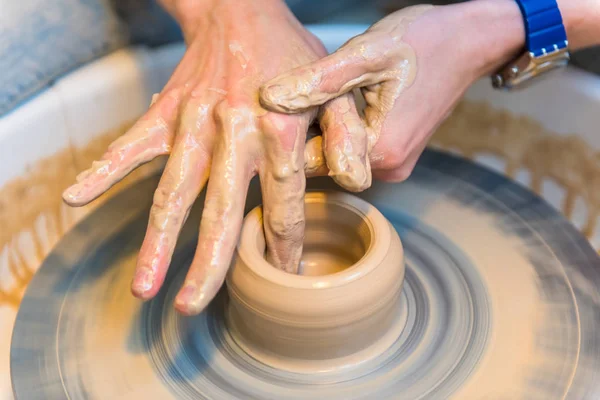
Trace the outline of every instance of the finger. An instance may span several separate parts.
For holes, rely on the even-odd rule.
[[[138,256],[136,270],[131,287],[132,292],[137,298],[148,299],[154,297],[162,285],[171,260],[178,236],[193,204],[208,178],[210,163],[211,138],[214,130],[214,124],[210,115],[210,104],[195,101],[187,104],[175,142],[173,149],[154,195],[154,200],[151,209],[145,238]]]
[[[213,298],[222,285],[229,267],[241,227],[248,185],[253,174],[250,157],[250,147],[257,142],[256,134],[248,131],[253,130],[253,122],[242,113],[233,111],[235,115],[217,116],[217,128],[222,131],[215,144],[213,161],[211,167],[211,178],[208,184],[197,249],[183,286],[175,300],[175,308],[185,315],[194,315],[200,313]]]
[[[330,175],[341,187],[353,192],[360,192],[371,186],[371,169],[368,157],[368,149],[369,145],[366,128],[357,111],[352,92],[342,96],[328,102],[321,108],[320,123],[324,139],[324,151]]]
[[[262,121],[263,134],[265,138],[265,161],[260,170],[260,176],[263,204],[263,223],[267,248],[267,261],[277,268],[292,273],[297,273],[302,252],[305,222],[304,215],[304,195],[306,183],[303,165],[304,161],[304,145],[309,122],[307,116],[292,117],[280,114],[270,113]]]
[[[395,59],[385,52],[392,46],[398,46],[394,43],[389,43],[386,49],[386,43],[379,43],[379,38],[369,33],[365,33],[352,39],[334,53],[310,64],[296,68],[269,81],[260,88],[260,100],[262,105],[269,110],[285,113],[295,113],[307,110],[312,107],[321,105],[332,99],[348,92],[355,88],[375,84],[396,75],[394,72],[386,74],[385,70]]]
[[[79,174],[76,179],[77,183],[66,189],[63,193],[63,198],[66,203],[72,206],[82,206],[94,200],[121,180],[133,170],[159,156],[164,155],[170,152],[174,136],[174,127],[180,100],[178,94],[173,92],[167,94],[162,98],[153,102],[149,111],[140,119],[129,130],[110,145],[100,161],[94,161],[89,169]]]
[[[306,178],[321,176],[327,176],[329,172],[323,151],[322,136],[315,136],[306,142],[304,153],[304,167]]]

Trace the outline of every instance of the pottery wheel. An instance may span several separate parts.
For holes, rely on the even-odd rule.
[[[360,196],[378,208],[397,229],[406,252],[406,273],[399,318],[405,326],[393,344],[377,357],[354,367],[308,374],[282,371],[253,359],[236,344],[225,326],[223,317],[227,294],[224,290],[204,313],[190,319],[177,314],[171,304],[194,254],[202,198],[193,210],[183,230],[165,285],[156,298],[144,304],[130,296],[129,286],[158,177],[142,181],[106,203],[64,237],[29,285],[15,324],[11,355],[12,380],[16,399],[388,399],[600,399],[600,258],[578,231],[546,203],[522,187],[494,173],[457,158],[430,150],[425,152],[410,180],[401,184],[378,183]],[[338,189],[327,178],[309,181],[309,190]],[[260,202],[258,184],[252,183],[246,212]]]

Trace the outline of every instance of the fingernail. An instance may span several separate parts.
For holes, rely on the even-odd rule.
[[[145,298],[147,294],[153,287],[154,280],[155,276],[152,270],[146,267],[141,267],[137,269],[137,270],[133,279],[132,286],[132,290],[135,295],[139,297]]]
[[[290,96],[291,92],[287,86],[285,86],[277,84],[278,85],[273,85],[267,88],[269,94],[273,97],[282,98],[286,98]]]

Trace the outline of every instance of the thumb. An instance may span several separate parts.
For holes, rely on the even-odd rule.
[[[364,54],[365,46],[371,47],[369,32],[353,38],[334,53],[310,64],[296,68],[269,81],[260,88],[260,102],[265,108],[275,112],[288,113],[297,113],[305,111],[312,107],[319,106],[330,100],[348,92],[355,88],[378,83],[384,78],[381,73],[386,66],[385,57],[372,57]]]

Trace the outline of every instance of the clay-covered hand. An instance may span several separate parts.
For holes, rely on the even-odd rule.
[[[522,44],[524,33],[518,7],[513,0],[481,0],[463,4],[436,7],[428,5],[413,6],[391,14],[375,24],[364,33],[351,39],[334,53],[318,61],[296,68],[269,81],[261,87],[260,100],[264,107],[274,111],[291,114],[311,110],[349,93],[354,89],[360,89],[366,102],[362,121],[352,112],[345,117],[346,130],[359,137],[367,136],[368,140],[354,142],[365,147],[353,150],[370,156],[360,160],[365,163],[363,170],[371,170],[374,178],[389,181],[402,181],[408,177],[436,127],[446,118],[469,85],[512,55]],[[338,156],[336,147],[330,145],[341,141],[336,130],[329,129],[323,136],[323,146],[313,144],[308,148],[325,153],[320,157],[330,169]],[[331,118],[321,118],[321,127],[327,129]],[[514,33],[506,40],[500,35],[508,29]],[[331,110],[330,106],[320,111],[325,117]],[[351,105],[345,109],[351,111],[355,108]]]
[[[264,223],[269,261],[277,267],[294,272],[299,265],[304,231],[305,145],[307,130],[316,114],[312,109],[294,116],[270,112],[261,107],[258,100],[258,87],[279,73],[323,57],[326,53],[321,43],[300,25],[281,0],[261,0],[245,1],[229,0],[175,1],[165,3],[181,24],[188,47],[186,53],[162,92],[154,98],[150,109],[127,133],[112,144],[103,158],[78,177],[77,183],[65,191],[63,197],[67,203],[75,206],[84,205],[99,196],[137,167],[161,155],[170,155],[154,197],[145,238],[138,259],[132,290],[136,296],[147,300],[155,295],[163,283],[179,233],[192,205],[208,180],[205,204],[195,256],[183,286],[175,300],[176,308],[186,314],[196,314],[206,306],[222,285],[238,239],[249,182],[254,175],[259,174],[263,196]],[[308,170],[318,161],[308,160]]]

